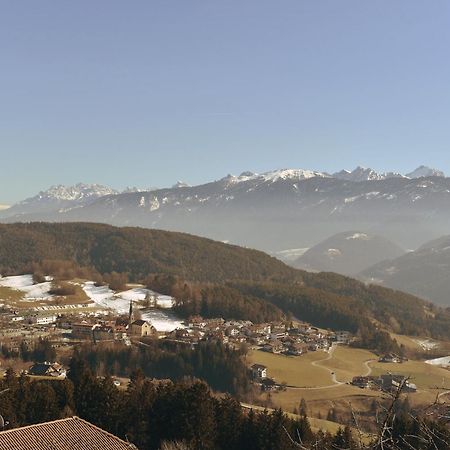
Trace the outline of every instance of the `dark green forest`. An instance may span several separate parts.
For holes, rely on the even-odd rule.
[[[79,354],[75,354],[70,364],[69,379],[62,381],[32,381],[24,375],[18,376],[9,368],[0,384],[2,395],[0,414],[9,422],[8,428],[43,422],[76,415],[134,444],[141,450],[158,450],[164,442],[178,442],[193,450],[293,450],[299,448],[306,450],[319,450],[368,449],[377,450],[430,449],[445,450],[450,437],[444,425],[439,422],[432,422],[404,413],[399,413],[389,422],[391,431],[384,440],[374,437],[374,443],[361,445],[356,432],[352,433],[349,426],[339,430],[335,435],[312,431],[307,417],[288,418],[281,410],[258,412],[244,410],[236,400],[228,396],[215,396],[204,382],[194,380],[175,383],[168,381],[153,381],[145,377],[140,370],[132,371],[128,387],[123,390],[117,389],[110,377],[98,377]]]
[[[189,345],[178,343],[147,339],[138,347],[127,347],[114,345],[94,346],[87,344],[77,349],[77,356],[87,362],[92,371],[106,375],[122,376],[127,377],[132,371],[140,369],[146,377],[160,379],[169,379],[173,381],[180,381],[187,377],[200,379],[208,383],[211,388],[217,391],[230,393],[240,398],[250,391],[251,386],[249,372],[242,358],[245,352],[233,350],[223,345],[220,341],[212,342],[201,342],[193,348]]]

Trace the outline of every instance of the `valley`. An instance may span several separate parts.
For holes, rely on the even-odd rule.
[[[313,273],[292,268],[261,252],[184,234],[134,228],[120,228],[96,224],[0,224],[0,269],[4,275],[0,281],[2,367],[14,367],[17,372],[34,370],[27,361],[35,355],[44,354],[63,363],[64,371],[77,356],[89,362],[90,369],[99,377],[112,376],[121,391],[128,392],[125,385],[132,377],[131,368],[137,364],[145,376],[177,383],[187,377],[200,378],[220,395],[231,393],[247,407],[280,409],[298,421],[300,404],[306,405],[312,428],[333,433],[353,420],[348,405],[360,420],[358,427],[369,441],[374,432],[373,413],[388,405],[391,388],[385,388],[386,378],[408,380],[411,390],[400,397],[416,412],[428,407],[438,398],[437,408],[447,399],[450,383],[450,371],[438,365],[450,354],[450,317],[446,310],[404,293],[366,284],[334,273]],[[60,376],[28,374],[33,384],[39,381],[58,382]],[[260,379],[254,376],[254,365],[265,368],[267,375]],[[355,241],[362,233],[352,232],[343,237]],[[382,356],[403,362],[380,362]]]

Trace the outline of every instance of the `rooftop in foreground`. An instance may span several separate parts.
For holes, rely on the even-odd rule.
[[[0,432],[0,450],[113,450],[138,450],[135,446],[122,440],[115,436],[88,422],[77,417],[73,417],[34,425],[27,426]]]

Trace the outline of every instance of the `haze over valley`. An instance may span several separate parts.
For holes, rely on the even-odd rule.
[[[123,226],[138,226],[185,232],[272,252],[298,248],[308,248],[337,233],[357,230],[386,237],[405,249],[414,249],[428,240],[447,234],[447,224],[450,217],[450,180],[440,171],[422,166],[407,175],[395,173],[378,173],[371,169],[358,168],[351,172],[343,171],[334,174],[298,169],[277,170],[262,174],[244,172],[238,176],[229,175],[199,186],[189,186],[182,182],[173,187],[148,191],[135,188],[120,192],[108,187],[97,185],[56,186],[23,201],[0,213],[0,220],[5,222],[28,221],[85,221],[106,223]]]

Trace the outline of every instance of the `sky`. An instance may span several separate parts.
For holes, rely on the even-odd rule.
[[[100,183],[116,187],[168,187],[180,179],[194,185],[245,171],[261,172],[279,168],[305,168],[331,172],[361,165],[384,171],[408,172],[423,163],[450,173],[450,2],[446,0],[374,0],[270,0],[94,0],[23,1],[3,0],[0,9],[0,204],[11,204],[55,184]]]

